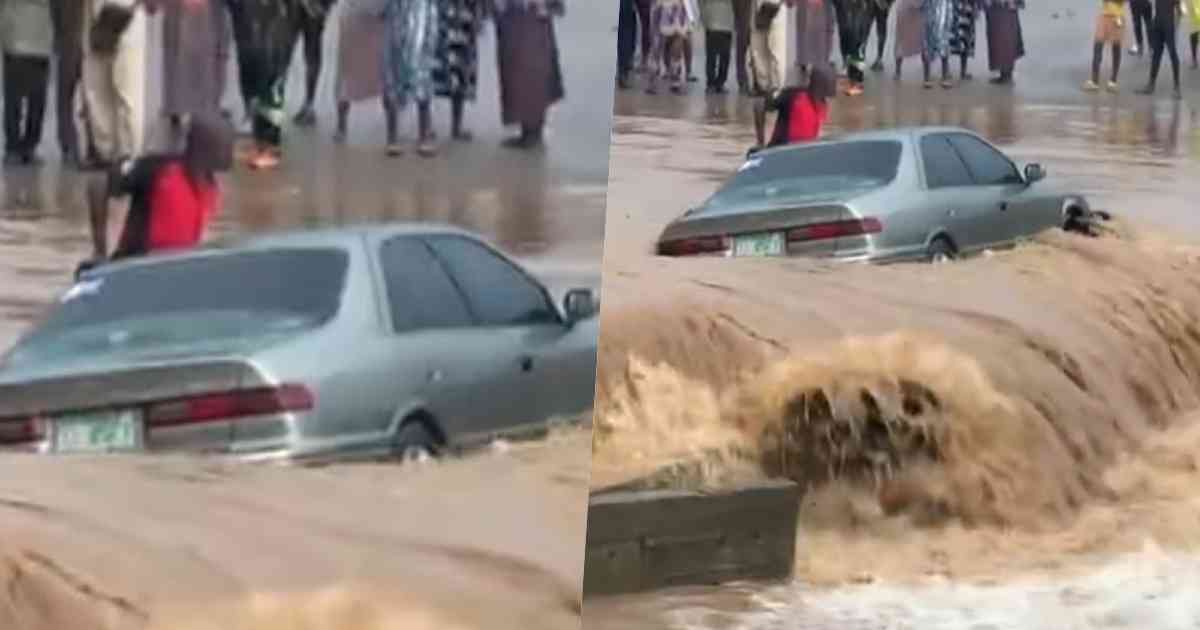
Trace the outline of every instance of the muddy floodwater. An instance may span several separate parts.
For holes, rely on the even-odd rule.
[[[827,133],[913,124],[966,126],[992,139],[1019,162],[1042,162],[1054,183],[1075,189],[1119,218],[1097,239],[1050,233],[1010,251],[942,266],[865,267],[796,260],[651,258],[653,240],[668,221],[707,196],[735,169],[753,140],[748,103],[734,97],[620,95],[614,128],[604,273],[604,296],[592,487],[623,481],[679,459],[702,458],[703,477],[677,480],[680,485],[717,485],[742,474],[788,475],[806,485],[793,581],[776,585],[737,585],[588,600],[583,611],[586,628],[854,629],[1200,628],[1200,415],[1200,222],[1193,206],[1200,193],[1200,118],[1187,102],[1038,97],[1040,86],[1026,87],[1029,99],[972,85],[970,94],[931,93],[902,83],[858,101],[838,100]],[[1058,70],[1025,74],[1028,82]]]

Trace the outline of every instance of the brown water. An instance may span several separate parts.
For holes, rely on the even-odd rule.
[[[1052,175],[1123,219],[1100,240],[1050,234],[1016,250],[945,266],[860,267],[790,260],[665,260],[646,257],[657,231],[684,208],[705,198],[734,166],[751,139],[745,126],[726,119],[685,120],[618,116],[615,123],[604,278],[605,299],[592,487],[625,480],[681,458],[706,457],[705,478],[678,481],[719,485],[731,473],[785,474],[807,485],[794,582],[780,586],[735,586],[589,601],[584,608],[587,627],[833,628],[1196,627],[1200,611],[1188,596],[1200,590],[1200,497],[1193,492],[1200,477],[1200,358],[1200,262],[1192,205],[1200,186],[1191,176],[1200,157],[1200,128],[1188,107],[990,107],[969,104],[916,108],[889,105],[886,98],[840,106],[834,130],[897,124],[950,124],[971,127],[1000,142],[1019,161],[1042,161]]]

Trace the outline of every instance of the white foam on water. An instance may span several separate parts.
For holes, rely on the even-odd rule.
[[[750,611],[725,611],[698,606],[676,608],[669,616],[673,628],[692,630],[717,627],[744,630],[1092,630],[1123,629],[1192,630],[1200,629],[1200,555],[1162,552],[1150,545],[1142,552],[1121,557],[1092,572],[1072,577],[1026,576],[994,584],[971,584],[942,579],[918,586],[887,584],[858,585],[829,590],[813,590],[801,583],[767,588],[752,595]]]

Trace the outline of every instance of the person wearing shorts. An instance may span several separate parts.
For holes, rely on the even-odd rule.
[[[1106,85],[1106,89],[1111,92],[1118,91],[1118,80],[1125,34],[1125,0],[1103,0],[1101,12],[1097,19],[1094,41],[1091,76],[1084,86],[1085,91],[1098,91],[1100,87],[1100,74],[1105,47],[1111,48],[1112,62],[1111,78]]]

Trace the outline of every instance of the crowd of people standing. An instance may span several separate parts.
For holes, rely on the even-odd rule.
[[[936,87],[935,70],[940,70],[940,84],[947,89],[956,85],[949,68],[952,57],[960,60],[958,80],[970,80],[969,61],[975,56],[977,24],[984,20],[989,64],[995,84],[1011,84],[1016,63],[1025,55],[1020,16],[1025,0],[695,0],[620,0],[617,84],[623,88],[631,87],[635,73],[644,73],[653,92],[660,76],[668,77],[676,91],[682,91],[685,82],[699,80],[689,72],[679,73],[678,68],[691,66],[691,34],[703,30],[706,47],[708,92],[724,93],[730,64],[734,62],[738,89],[747,96],[756,93],[755,74],[765,74],[765,87],[778,90],[792,67],[802,76],[816,66],[833,65],[834,44],[836,40],[846,80],[843,89],[849,96],[863,93],[868,70],[883,71],[890,14],[896,12],[894,42],[895,77],[900,77],[905,60],[920,56],[926,88]],[[784,60],[773,47],[770,31],[786,5],[795,21],[795,44],[792,59]],[[877,42],[873,64],[867,65],[868,42],[874,30]],[[640,65],[635,67],[640,33]]]
[[[981,21],[992,84],[1012,84],[1016,65],[1026,55],[1021,19],[1026,0],[620,0],[617,82],[622,89],[631,88],[636,73],[647,75],[647,90],[654,93],[664,77],[675,92],[683,92],[687,82],[699,80],[690,72],[692,34],[704,32],[708,93],[724,93],[731,62],[735,63],[738,88],[745,96],[777,91],[786,83],[802,83],[813,67],[836,65],[833,60],[835,39],[845,80],[840,90],[852,96],[864,93],[869,70],[884,71],[889,24],[894,24],[892,36],[894,77],[900,80],[906,60],[920,59],[924,88],[951,88],[972,78],[970,64],[976,53]],[[1137,56],[1149,51],[1151,58],[1148,81],[1137,92],[1153,94],[1164,56],[1172,65],[1174,96],[1180,97],[1180,78],[1177,42],[1182,20],[1191,15],[1190,42],[1194,66],[1200,46],[1200,0],[1099,0],[1092,71],[1084,89],[1116,91],[1121,55],[1131,29],[1136,40],[1128,51]],[[773,49],[771,31],[784,7],[789,7],[794,24],[794,45],[790,60]],[[1104,51],[1112,48],[1112,79],[1102,85],[1099,74]],[[868,42],[874,30],[876,44],[873,62],[868,66]],[[1128,29],[1127,8],[1134,28]]]
[[[387,126],[387,154],[401,155],[400,117],[413,104],[418,116],[417,153],[432,157],[437,151],[431,104],[436,97],[451,102],[451,138],[462,141],[472,138],[464,123],[465,106],[476,99],[479,36],[488,20],[495,24],[502,123],[520,128],[520,134],[506,141],[507,147],[526,148],[540,146],[548,109],[565,96],[554,23],[565,11],[565,0],[127,0],[125,0],[0,0],[0,42],[3,52],[6,164],[37,163],[52,75],[55,83],[57,134],[64,161],[84,169],[103,168],[146,152],[146,94],[154,79],[147,75],[147,50],[152,28],[163,28],[162,115],[177,132],[194,116],[214,113],[233,118],[224,102],[231,56],[236,57],[236,87],[254,146],[244,157],[250,168],[276,167],[283,154],[285,126],[285,87],[296,47],[302,47],[306,69],[304,99],[291,121],[298,126],[313,126],[326,22],[340,3],[341,39],[338,46],[336,139],[345,139],[351,104],[376,99],[382,103]]]

